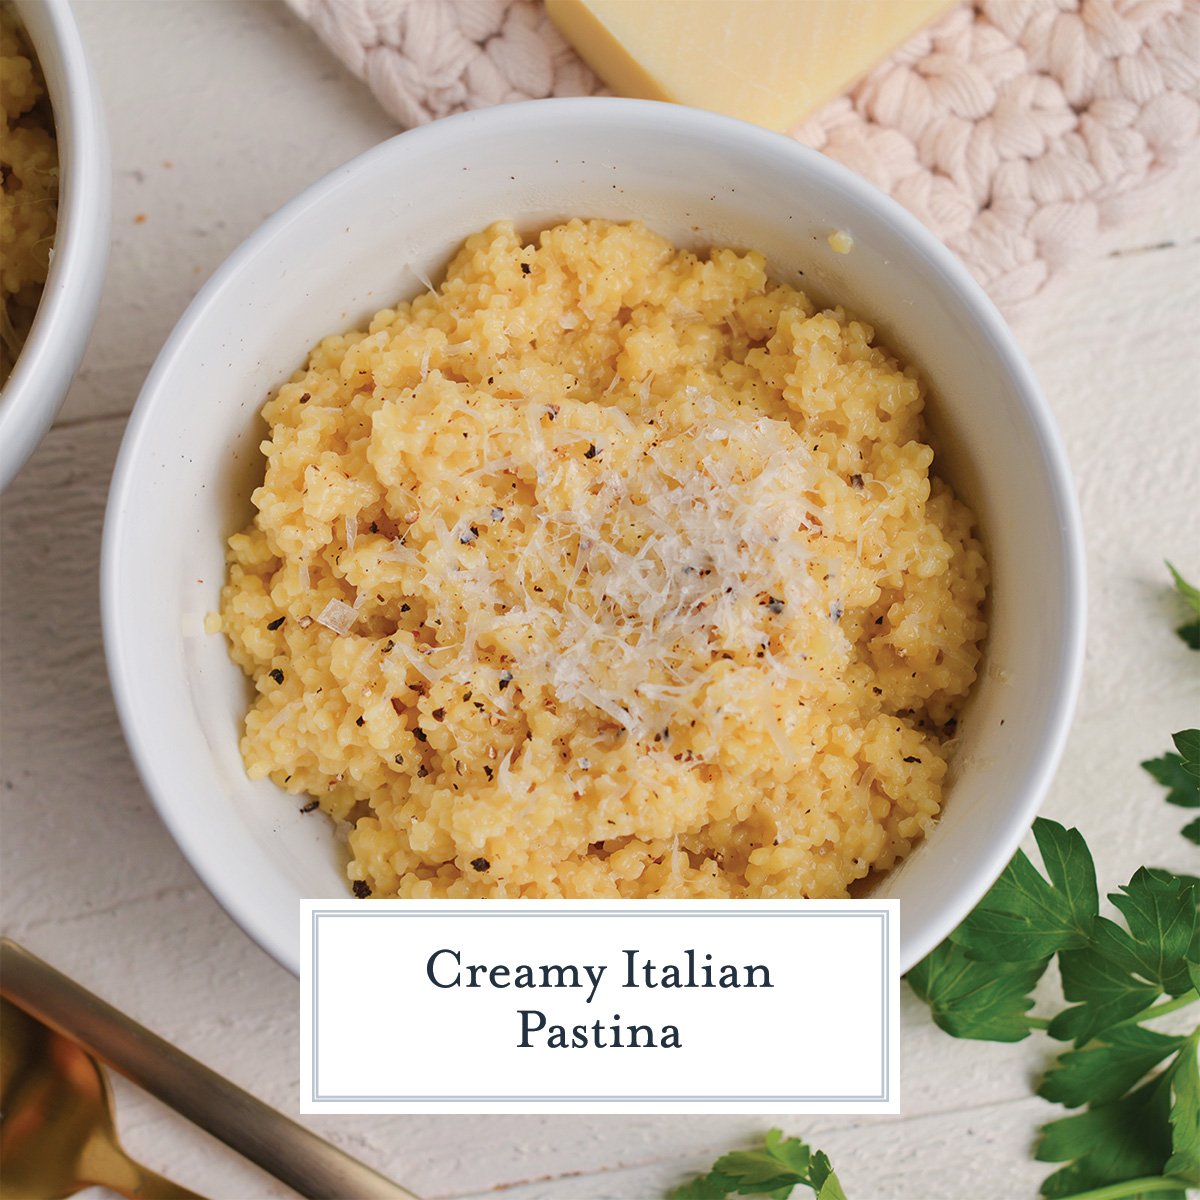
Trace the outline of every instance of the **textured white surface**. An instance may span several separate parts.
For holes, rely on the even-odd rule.
[[[297,1108],[297,985],[238,931],[200,887],[156,818],[132,770],[109,697],[99,638],[96,573],[103,498],[125,418],[155,352],[201,280],[274,208],[327,170],[393,132],[363,87],[345,75],[282,6],[273,3],[83,0],[75,6],[108,103],[115,171],[113,258],[98,325],[82,372],[55,427],[3,500],[1,873],[3,930],[208,1064],[288,1113]],[[1200,716],[1200,664],[1170,632],[1178,613],[1164,586],[1163,556],[1199,577],[1200,413],[1200,163],[1194,159],[1165,195],[1026,308],[1015,324],[1061,423],[1083,498],[1091,576],[1089,657],[1079,717],[1046,813],[1082,828],[1096,852],[1102,884],[1111,888],[1144,862],[1195,871],[1195,852],[1175,832],[1184,820],[1136,765],[1167,748],[1169,732]],[[1010,1047],[952,1040],[930,1025],[922,1005],[904,994],[904,1117],[783,1121],[827,1149],[855,1200],[1003,1200],[1034,1195],[1047,1170],[1029,1157],[1036,1127],[1060,1111],[1029,1094],[1050,1046],[1040,1038]],[[726,1148],[756,1136],[769,1122],[753,1118],[411,1118],[328,1118],[305,1123],[433,1200],[503,1194],[526,1200],[650,1200]],[[261,1200],[292,1195],[133,1088],[119,1086],[120,1132],[133,1154],[216,1200]],[[377,1003],[362,1015],[406,1037],[401,1012]],[[746,1071],[762,1048],[747,1035]]]

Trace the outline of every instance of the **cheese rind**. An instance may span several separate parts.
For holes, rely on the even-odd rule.
[[[546,0],[547,10],[557,27],[612,90],[627,96],[672,101],[738,117],[775,130],[787,130],[826,101],[843,92],[928,21],[950,7],[950,0]]]

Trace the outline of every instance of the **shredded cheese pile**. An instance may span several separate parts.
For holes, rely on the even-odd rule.
[[[433,596],[466,591],[461,609],[470,614],[459,643],[408,659],[428,680],[473,681],[479,645],[503,632],[516,647],[509,673],[526,689],[542,680],[560,705],[591,706],[637,739],[669,723],[671,712],[694,703],[713,657],[732,652],[764,659],[767,672],[785,679],[802,673],[775,654],[815,593],[807,574],[812,539],[820,539],[819,504],[808,494],[810,461],[789,425],[764,417],[751,422],[725,414],[709,397],[696,403],[694,426],[661,435],[656,424],[625,422],[637,467],[631,474],[602,467],[585,474],[586,486],[571,486],[579,471],[580,436],[568,431],[560,438],[539,429],[529,458],[534,496],[520,553],[511,575],[479,565],[478,528],[468,516],[415,552],[399,541],[383,556],[418,565]],[[515,470],[507,458],[477,472],[490,477]],[[605,448],[593,442],[582,453],[602,464]],[[572,507],[565,510],[555,496],[571,495]]]

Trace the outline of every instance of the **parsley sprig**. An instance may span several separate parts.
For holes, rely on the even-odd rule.
[[[1041,818],[1033,825],[1044,874],[1020,851],[965,923],[906,976],[914,990],[929,1004],[934,1021],[955,1037],[1017,1042],[1037,1028],[1074,1046],[1060,1054],[1037,1088],[1046,1100],[1083,1111],[1043,1125],[1036,1158],[1065,1165],[1045,1179],[1040,1192],[1052,1200],[1139,1200],[1144,1197],[1186,1200],[1186,1188],[1200,1185],[1200,1026],[1178,1036],[1147,1027],[1150,1021],[1200,1002],[1200,878],[1144,867],[1109,898],[1122,921],[1100,915],[1094,861],[1080,832]],[[1140,765],[1168,791],[1167,802],[1186,808],[1200,808],[1200,729],[1174,734],[1175,751]],[[1032,990],[1056,956],[1065,1006],[1051,1016],[1033,1016]],[[1193,650],[1200,649],[1200,593],[1168,562],[1176,590],[1197,617],[1176,630]],[[1183,835],[1200,845],[1200,818],[1184,828]]]
[[[935,1023],[955,1037],[1008,1042],[1021,1040],[1037,1029],[1074,1046],[1060,1053],[1036,1090],[1046,1100],[1081,1112],[1044,1124],[1035,1156],[1041,1161],[1066,1164],[1044,1180],[1040,1194],[1051,1200],[1187,1200],[1187,1188],[1200,1186],[1200,1024],[1189,1033],[1172,1034],[1149,1028],[1152,1021],[1200,1002],[1200,878],[1143,867],[1109,899],[1123,920],[1101,916],[1094,861],[1080,832],[1042,818],[1032,826],[1042,863],[1042,872],[1020,851],[967,920],[905,977],[930,1008]],[[772,1129],[762,1150],[732,1152],[717,1160],[710,1172],[671,1192],[671,1200],[716,1200],[736,1194],[786,1198],[798,1184],[809,1188],[817,1200],[846,1200],[826,1155]],[[1140,765],[1168,790],[1167,803],[1200,809],[1200,729],[1173,734],[1175,751]],[[1051,1016],[1031,1016],[1033,990],[1056,956],[1065,1006]],[[1176,590],[1195,616],[1175,630],[1189,648],[1200,651],[1200,592],[1168,562]],[[1181,830],[1184,836],[1200,845],[1200,817]]]
[[[809,1188],[816,1200],[846,1200],[845,1194],[827,1156],[821,1151],[813,1151],[803,1140],[793,1137],[785,1138],[779,1129],[771,1129],[766,1135],[762,1149],[734,1151],[719,1158],[709,1172],[670,1192],[670,1200],[716,1200],[735,1195],[764,1196],[776,1200],[786,1200],[797,1185]]]
[[[1036,1028],[1073,1044],[1046,1075],[1037,1091],[1046,1099],[1084,1111],[1044,1125],[1036,1156],[1044,1162],[1067,1163],[1042,1184],[1043,1197],[1097,1200],[1150,1196],[1184,1200],[1186,1187],[1200,1185],[1200,1076],[1196,1073],[1200,1026],[1189,1035],[1171,1036],[1148,1028],[1145,1023],[1200,1000],[1200,881],[1144,867],[1109,898],[1122,920],[1100,915],[1094,861],[1081,834],[1043,818],[1033,825],[1043,871],[1020,851],[978,907],[951,937],[906,976],[912,988],[929,1004],[934,1021],[953,1036],[998,1041],[1019,1041]],[[1032,1016],[1032,989],[1056,956],[1066,1005],[1050,1016]]]

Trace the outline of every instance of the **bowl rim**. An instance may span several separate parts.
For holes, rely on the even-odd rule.
[[[1082,522],[1066,455],[1049,407],[1031,368],[1000,313],[959,259],[907,210],[841,164],[789,138],[733,118],[663,102],[610,97],[582,97],[518,102],[454,115],[404,132],[375,146],[310,185],[254,230],[210,277],[177,322],[147,376],[128,423],[115,466],[104,521],[100,582],[104,642],[113,694],[131,755],[154,806],[189,864],[234,922],[287,970],[300,974],[297,940],[262,918],[262,911],[247,901],[243,880],[222,868],[174,800],[169,760],[144,733],[127,644],[138,632],[124,625],[120,601],[125,514],[163,387],[194,328],[217,306],[247,264],[282,231],[358,173],[391,156],[435,142],[452,153],[458,143],[523,125],[535,126],[552,114],[570,123],[603,121],[716,143],[733,139],[755,143],[766,153],[789,155],[827,183],[877,211],[929,261],[946,292],[985,336],[1011,380],[1014,403],[1038,443],[1055,509],[1064,580],[1061,618],[1067,635],[1059,647],[1059,662],[1047,708],[1052,715],[1028,755],[1023,788],[1007,809],[1002,831],[973,870],[943,896],[941,910],[948,915],[945,930],[927,929],[918,938],[907,937],[901,967],[906,971],[934,948],[970,911],[1002,871],[1030,827],[1056,771],[1073,719],[1083,668],[1086,613],[1085,562]]]
[[[4,490],[30,456],[56,417],[84,354],[96,316],[108,260],[111,223],[111,167],[103,101],[68,0],[17,0],[17,9],[40,63],[53,53],[61,60],[64,87],[50,87],[60,173],[58,208],[50,268],[31,328],[0,394],[0,491]],[[32,15],[39,32],[37,37],[26,19]]]

